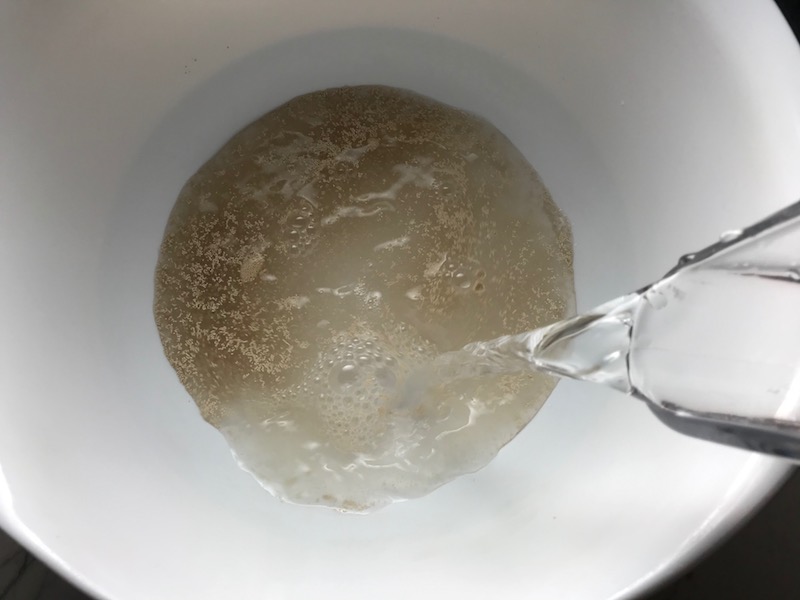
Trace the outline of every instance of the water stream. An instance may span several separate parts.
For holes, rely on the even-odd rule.
[[[684,256],[665,277],[638,291],[604,303],[593,310],[540,329],[467,345],[462,350],[441,355],[430,368],[454,378],[473,377],[488,373],[510,373],[530,369],[607,386],[645,401],[666,424],[689,435],[800,460],[800,221],[800,202],[746,229],[724,233],[718,242],[699,252]],[[415,385],[425,385],[422,375]]]

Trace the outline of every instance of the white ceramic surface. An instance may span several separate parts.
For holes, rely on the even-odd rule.
[[[0,524],[65,575],[102,597],[117,600],[308,598],[534,598],[576,600],[632,597],[699,555],[763,500],[787,470],[775,461],[681,437],[663,427],[635,401],[574,383],[562,383],[535,421],[486,469],[445,486],[424,499],[399,504],[367,517],[280,504],[236,467],[220,435],[204,423],[163,357],[151,314],[152,276],[161,234],[174,198],[185,179],[239,127],[297,93],[341,84],[382,83],[406,87],[488,117],[525,152],[573,223],[576,245],[576,281],[581,309],[643,283],[668,268],[679,254],[800,197],[800,51],[777,10],[768,0],[558,0],[253,1],[8,2],[0,7]]]

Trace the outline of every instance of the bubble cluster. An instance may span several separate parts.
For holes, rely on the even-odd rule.
[[[460,262],[449,261],[444,270],[444,274],[448,279],[449,284],[455,289],[464,292],[473,292],[482,293],[485,289],[485,282],[486,272],[477,260],[469,260],[459,261]]]
[[[300,207],[291,209],[285,217],[284,226],[285,232],[284,243],[287,253],[292,256],[308,255],[312,252],[318,239],[318,225],[313,205],[308,202],[303,202]]]
[[[326,435],[340,447],[361,450],[369,449],[379,442],[386,428],[385,416],[391,410],[398,392],[399,383],[407,372],[407,366],[379,343],[376,336],[343,337],[337,335],[335,344],[328,352],[322,353],[313,367],[313,393],[318,399],[317,410],[323,421]]]

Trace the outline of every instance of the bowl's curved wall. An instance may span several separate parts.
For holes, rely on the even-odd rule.
[[[644,283],[670,267],[677,255],[800,197],[800,53],[775,7],[768,1],[644,3],[624,0],[540,2],[425,1],[320,3],[251,1],[231,3],[141,2],[124,5],[5,3],[0,12],[0,331],[0,524],[81,585],[114,599],[164,598],[367,597],[407,598],[412,594],[470,597],[612,598],[633,594],[701,551],[762,499],[785,470],[777,462],[681,437],[661,427],[639,404],[606,392],[564,382],[538,417],[487,469],[444,487],[430,496],[363,518],[279,504],[236,467],[218,433],[203,423],[162,356],[151,314],[152,276],[163,226],[181,183],[235,130],[296,93],[347,83],[385,83],[411,89],[488,117],[526,154],[573,223],[576,245],[576,281],[581,309]]]

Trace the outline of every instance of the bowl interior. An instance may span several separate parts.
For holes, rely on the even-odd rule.
[[[137,4],[109,11],[81,3],[69,11],[33,6],[0,8],[0,78],[15,83],[0,90],[0,203],[0,277],[11,291],[0,298],[4,336],[0,346],[0,523],[84,586],[112,598],[306,597],[321,592],[338,597],[371,597],[378,585],[392,599],[427,590],[468,597],[503,591],[507,597],[608,598],[633,594],[698,553],[762,499],[786,468],[770,460],[680,437],[663,427],[636,401],[571,382],[562,382],[534,422],[485,469],[445,486],[424,499],[398,504],[366,517],[281,504],[237,468],[220,434],[204,423],[163,356],[152,316],[153,272],[164,225],[181,184],[234,132],[261,114],[300,93],[337,85],[379,83],[407,88],[488,118],[526,155],[574,226],[577,303],[582,309],[659,277],[682,254],[797,198],[800,184],[800,57],[776,9],[768,2],[749,0],[721,13],[707,2],[640,3],[605,1],[491,3],[407,2],[389,6],[350,0],[346,9],[307,2],[213,6]]]

